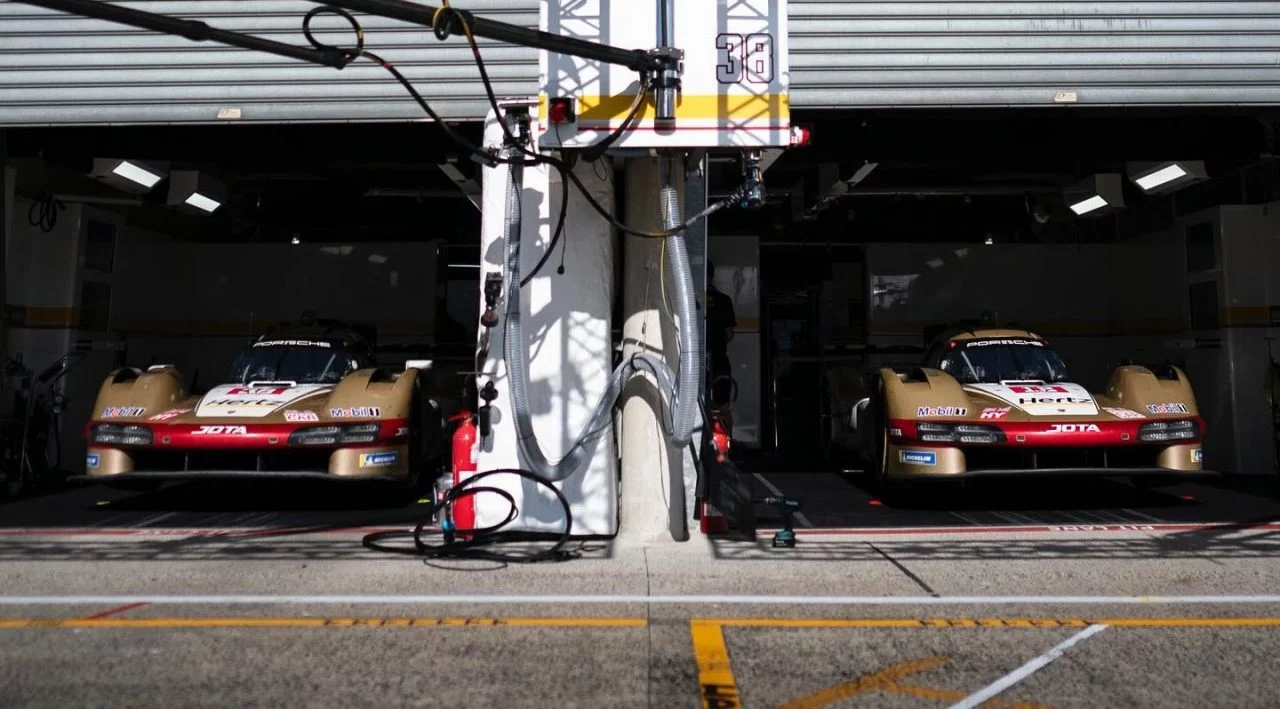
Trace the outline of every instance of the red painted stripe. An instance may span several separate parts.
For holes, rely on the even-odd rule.
[[[129,425],[144,425],[151,428],[154,436],[152,448],[173,449],[225,450],[230,449],[266,449],[287,447],[290,434],[303,429],[339,425],[357,425],[363,423],[379,423],[378,441],[371,443],[352,444],[341,447],[355,448],[384,445],[391,441],[406,439],[407,435],[395,435],[403,428],[407,428],[409,421],[406,417],[373,421],[354,421],[348,420],[321,422],[279,423],[251,423],[239,418],[224,422],[215,419],[202,424],[154,422],[142,422]],[[297,448],[322,448],[339,446],[293,446]],[[112,447],[91,444],[93,448],[108,448]]]
[[[1245,531],[1254,530],[1280,529],[1280,523],[1275,522],[1242,524],[1229,523],[1178,523],[1071,525],[980,526],[901,527],[879,527],[795,529],[797,536],[841,536],[956,534],[1028,533],[1081,532],[1135,532],[1150,531],[1167,532],[1221,530],[1225,529]],[[773,533],[777,528],[760,528],[759,534]]]
[[[1140,440],[1138,434],[1140,426],[1157,419],[1112,421],[1083,419],[1075,421],[1067,420],[1012,422],[993,420],[949,419],[927,420],[890,419],[890,427],[902,430],[902,435],[891,437],[895,443],[908,443],[914,446],[949,448],[971,446],[977,448],[986,446],[1003,447],[1067,447],[1193,445],[1199,443],[1199,439],[1185,439],[1169,441],[1145,442]],[[1006,442],[998,444],[961,444],[917,441],[919,423],[961,424],[986,426],[1002,430],[1007,438]],[[1174,417],[1158,419],[1159,421],[1184,420]]]
[[[147,605],[147,602],[137,602],[121,606],[96,614],[85,617],[83,620],[96,620],[105,618]]]

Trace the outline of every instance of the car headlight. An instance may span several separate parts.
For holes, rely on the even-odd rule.
[[[317,426],[300,429],[291,434],[288,443],[292,445],[345,445],[359,443],[369,443],[377,440],[381,424],[375,423],[360,424]]]
[[[112,424],[98,424],[93,427],[90,434],[90,444],[125,446],[147,446],[153,444],[153,435],[150,427],[132,424],[128,425]]]
[[[978,424],[956,424],[918,423],[917,427],[918,439],[923,442],[974,444],[995,444],[1002,443],[1007,439],[1002,429],[992,426]]]
[[[1144,424],[1139,428],[1139,439],[1144,442],[1155,442],[1196,439],[1200,436],[1199,428],[1194,420],[1179,420],[1177,421],[1157,421]]]

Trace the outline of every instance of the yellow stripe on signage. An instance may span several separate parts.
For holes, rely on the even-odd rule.
[[[430,618],[395,617],[352,618],[332,617],[207,617],[203,618],[146,618],[58,619],[38,618],[0,619],[0,629],[57,628],[123,628],[146,629],[185,628],[282,628],[361,627],[554,627],[571,628],[616,627],[628,628],[645,627],[647,621],[643,618]]]
[[[774,121],[789,116],[789,94],[764,94],[760,95],[681,95],[676,108],[676,120],[712,121],[729,120],[744,124]],[[629,113],[635,97],[627,95],[612,96],[584,95],[577,97],[577,122],[594,124],[590,128],[600,128],[604,124],[623,121]],[[642,104],[637,117],[639,121],[652,120],[654,116],[652,97],[648,96]],[[542,95],[539,100],[539,119],[545,123],[548,113],[548,96]]]

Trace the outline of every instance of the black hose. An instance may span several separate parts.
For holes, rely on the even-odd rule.
[[[437,559],[465,559],[494,561],[508,563],[532,563],[548,561],[564,561],[577,557],[578,553],[562,550],[569,541],[572,525],[572,512],[568,501],[560,490],[544,478],[530,471],[512,468],[500,468],[479,473],[449,489],[445,495],[434,503],[431,512],[410,532],[390,531],[370,533],[362,539],[363,546],[377,551]],[[476,486],[477,482],[490,477],[505,474],[518,475],[552,491],[563,510],[565,519],[563,532],[555,534],[504,532],[500,531],[516,519],[518,510],[514,497],[507,491],[492,486]],[[508,503],[510,510],[503,522],[483,528],[440,530],[443,540],[441,544],[429,544],[423,540],[428,525],[440,512],[460,499],[474,496],[480,493],[492,493],[503,497]],[[551,547],[522,554],[497,552],[482,548],[488,545],[505,542],[525,542],[537,540],[555,540]],[[411,538],[413,547],[385,545],[386,540]]]

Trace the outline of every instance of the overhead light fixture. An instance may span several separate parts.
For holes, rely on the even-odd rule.
[[[168,163],[131,159],[109,158],[94,158],[89,175],[113,187],[136,194],[143,194],[149,191],[168,175]]]
[[[994,238],[989,236],[985,238],[984,245],[988,245],[989,246],[994,244]]]
[[[1167,161],[1163,162],[1134,162],[1127,165],[1128,177],[1146,194],[1159,194],[1173,191],[1208,178],[1203,161]]]
[[[227,191],[224,185],[206,174],[196,171],[176,170],[171,173],[170,185],[167,203],[189,211],[192,208],[204,213],[212,213],[221,207],[226,198]]]
[[[301,239],[297,236],[296,235],[291,238],[291,242],[289,242],[293,245],[297,245],[301,244]]]
[[[1095,174],[1067,188],[1064,192],[1065,203],[1078,216],[1097,216],[1124,208],[1122,176],[1113,172],[1103,174]]]

